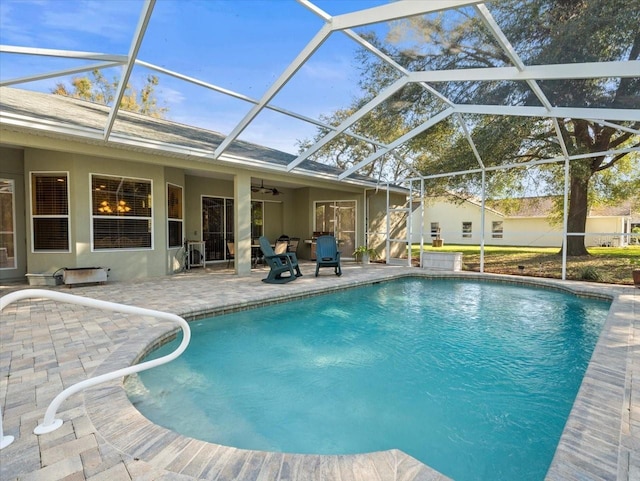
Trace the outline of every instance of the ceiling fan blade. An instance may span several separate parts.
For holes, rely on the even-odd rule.
[[[251,191],[255,193],[267,194],[276,195],[281,195],[284,193],[275,188],[264,187],[264,182],[265,181],[261,180],[260,186],[254,185],[251,186]]]

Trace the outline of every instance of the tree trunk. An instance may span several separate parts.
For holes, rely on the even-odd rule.
[[[588,190],[589,178],[572,171],[570,175],[570,194],[568,211],[567,232],[585,232],[587,216],[588,196]],[[585,245],[585,239],[583,234],[579,236],[567,236],[567,256],[582,256],[589,255]]]

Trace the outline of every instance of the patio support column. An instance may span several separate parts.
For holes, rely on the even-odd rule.
[[[238,173],[234,178],[234,232],[236,248],[235,257],[235,272],[239,275],[249,275],[251,271],[251,180],[250,173]]]

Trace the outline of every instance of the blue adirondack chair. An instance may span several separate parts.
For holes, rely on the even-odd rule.
[[[268,283],[285,283],[293,280],[302,275],[299,268],[297,260],[293,256],[286,254],[276,254],[273,249],[268,239],[263,235],[259,240],[260,247],[263,253],[265,261],[270,268],[268,276],[262,281]],[[282,275],[289,272],[287,277]]]
[[[336,275],[341,276],[342,274],[340,260],[340,250],[338,252],[336,238],[332,235],[325,235],[317,238],[316,243],[316,268],[315,275],[317,278],[320,267],[333,267]]]

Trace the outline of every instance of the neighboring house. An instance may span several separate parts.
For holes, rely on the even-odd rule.
[[[376,180],[355,175],[342,182],[337,179],[340,169],[307,160],[288,173],[287,166],[296,156],[243,141],[234,141],[218,160],[212,154],[225,137],[218,133],[120,110],[108,140],[104,141],[104,130],[109,108],[66,97],[1,87],[0,100],[0,280],[24,279],[26,273],[52,273],[58,269],[97,266],[109,268],[112,281],[170,274],[181,268],[184,240],[193,241],[198,253],[204,249],[205,263],[226,262],[228,241],[235,242],[235,272],[246,275],[251,270],[252,246],[261,234],[273,240],[283,234],[302,239],[297,254],[302,258],[311,258],[311,246],[303,241],[318,232],[333,232],[340,240],[344,257],[350,257],[356,246],[365,243],[365,214],[379,221],[386,215],[386,193],[375,191]],[[406,200],[405,191],[397,187],[392,193],[392,200],[400,204]]]
[[[562,246],[562,224],[552,223],[548,217],[552,209],[553,197],[531,197],[516,200],[502,201],[489,201],[485,202],[484,241],[487,245],[558,247]],[[425,203],[424,216],[424,241],[429,243],[439,233],[445,243],[479,245],[481,241],[482,203],[476,200],[449,201],[445,199],[435,199]],[[633,210],[631,201],[619,206],[591,208],[587,218],[585,241],[586,246],[624,246],[634,242],[635,238],[629,235],[633,227],[640,224],[640,212]],[[420,242],[420,209],[415,209],[412,220],[412,242]]]

